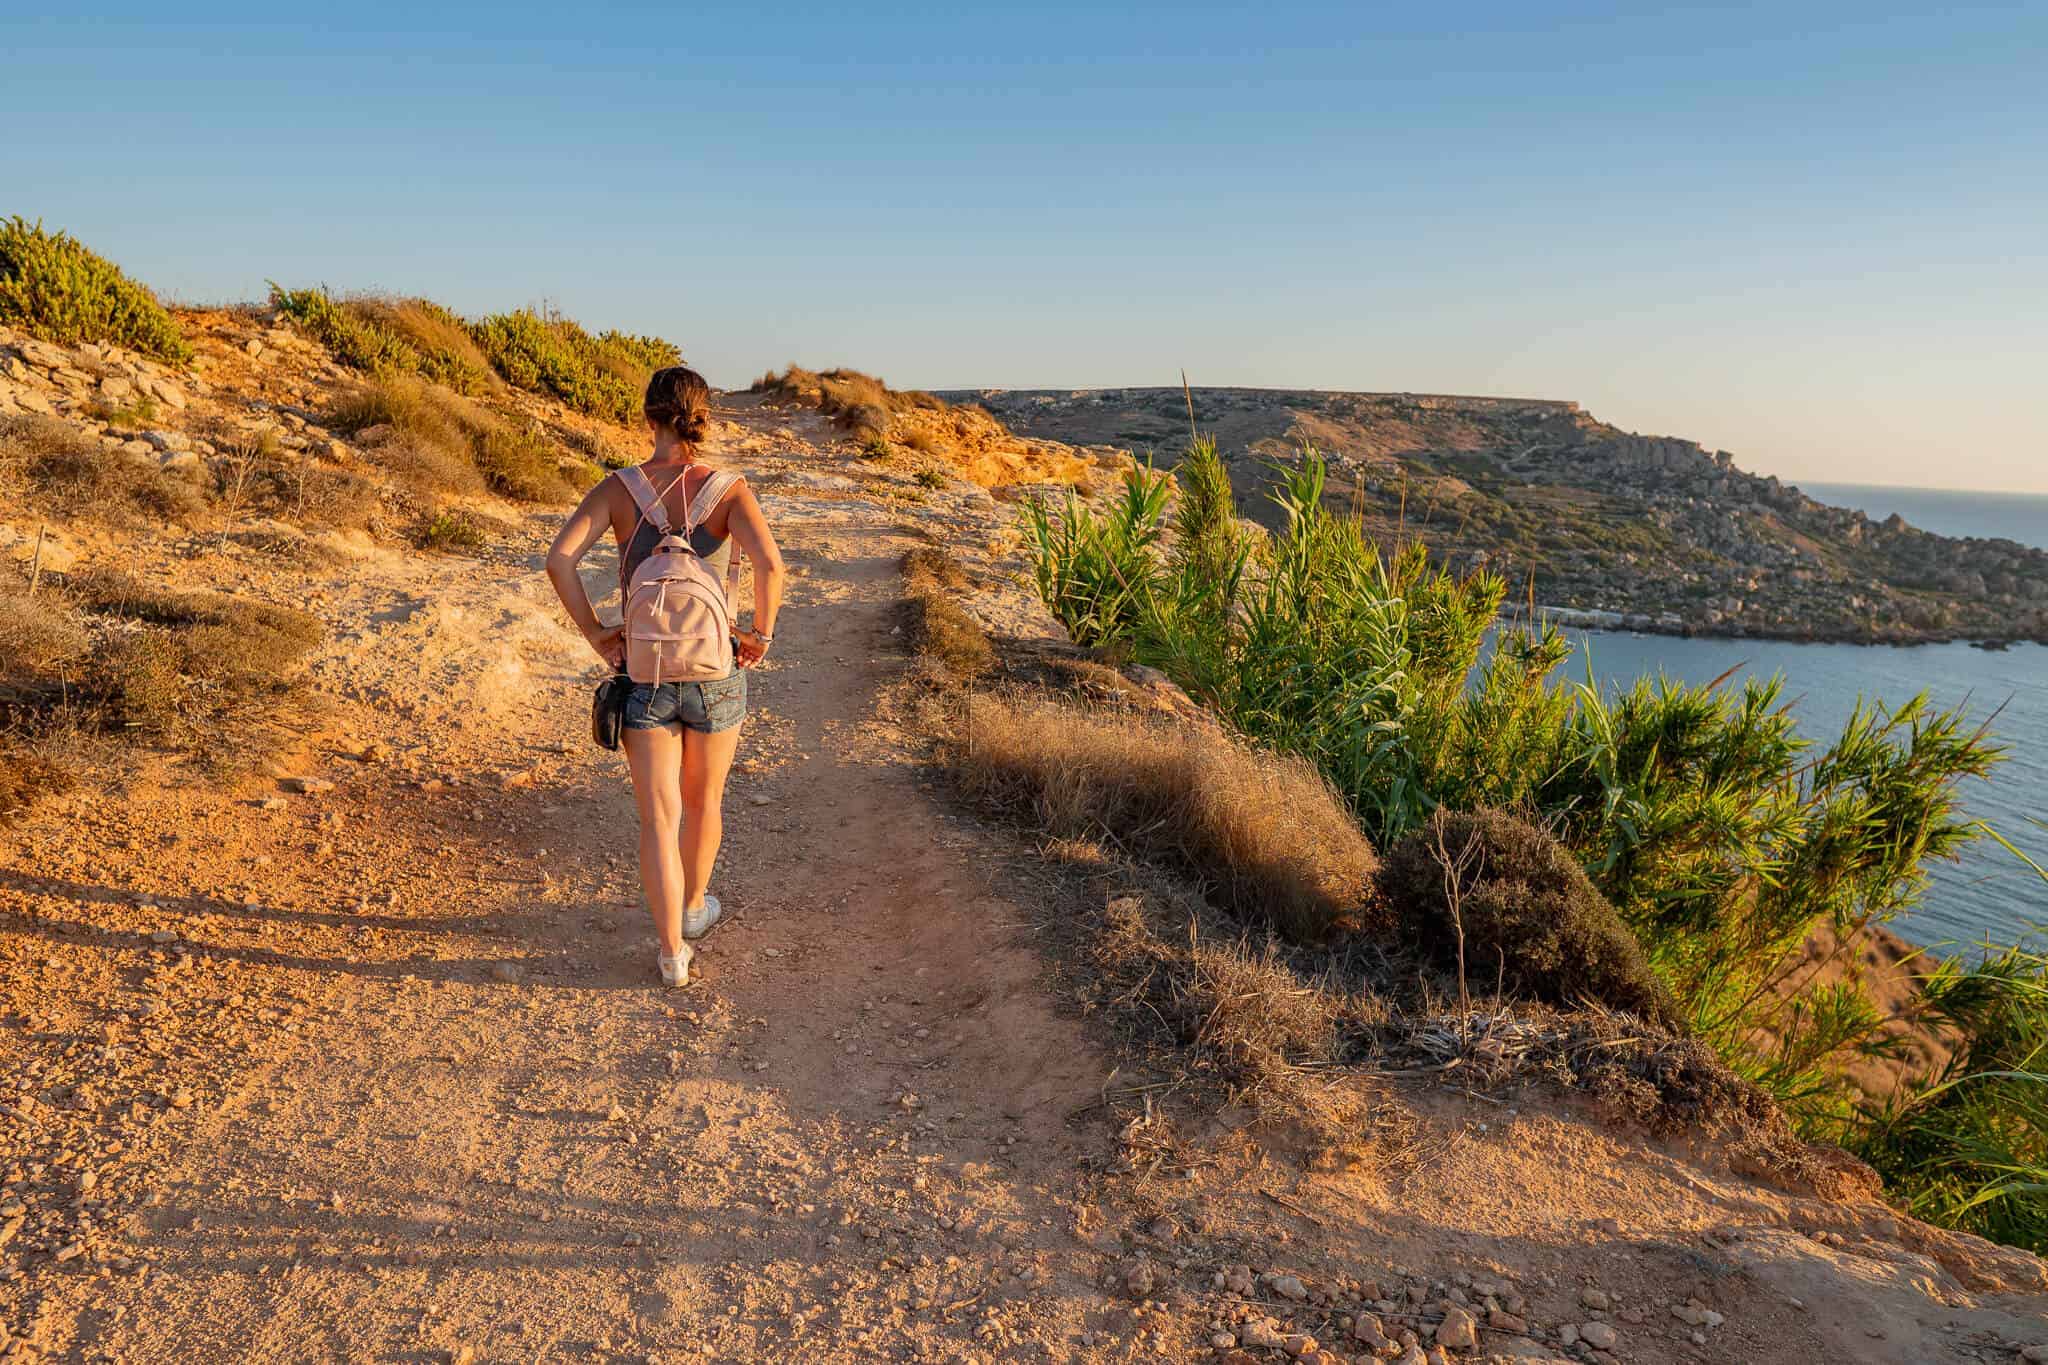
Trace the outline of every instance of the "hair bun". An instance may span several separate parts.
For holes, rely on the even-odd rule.
[[[693,444],[703,439],[710,427],[710,387],[700,374],[684,366],[670,366],[655,372],[649,381],[643,403],[643,410],[648,420],[671,429],[680,440]]]

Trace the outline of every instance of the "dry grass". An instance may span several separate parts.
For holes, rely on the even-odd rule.
[[[907,592],[905,607],[907,636],[914,651],[957,681],[968,681],[985,673],[994,665],[994,650],[982,625],[952,596],[967,586],[966,576],[955,558],[945,551],[924,546],[907,553],[903,566]]]
[[[279,452],[252,456],[247,471],[236,469],[231,456],[227,478],[240,508],[314,529],[366,530],[376,521],[382,505],[379,486],[350,471],[321,467],[306,456]],[[231,489],[223,486],[219,491],[224,497]]]
[[[73,580],[70,587],[86,610],[110,619],[111,625],[89,671],[127,726],[154,734],[195,738],[203,725],[219,738],[219,723],[248,705],[289,691],[295,667],[325,635],[318,619],[292,608],[218,594],[169,589],[113,574],[92,574]]]
[[[953,406],[926,392],[893,390],[874,376],[844,368],[815,372],[792,364],[785,371],[765,374],[751,390],[776,401],[810,406],[836,419],[869,458],[888,458],[897,444],[927,456],[969,481],[990,487],[1043,483],[1083,484],[1089,481],[1089,464],[1055,443],[1031,442],[1016,436],[979,406]]]
[[[186,525],[198,518],[206,509],[206,495],[190,480],[162,472],[150,461],[135,460],[108,449],[84,429],[55,418],[33,415],[0,417],[0,489],[18,489],[32,501],[55,514],[127,526],[139,523]]]
[[[1194,876],[1244,924],[1270,925],[1294,941],[1310,942],[1381,921],[1373,887],[1379,860],[1343,804],[1316,770],[1298,759],[1259,752],[1214,728],[1120,714],[1093,714],[1059,702],[976,695],[963,698],[947,760],[967,793],[985,809],[1052,837],[1096,841]]]
[[[949,406],[933,396],[919,391],[894,391],[874,376],[842,367],[817,373],[792,364],[779,374],[771,372],[755,383],[754,390],[784,401],[807,404],[836,419],[857,438],[888,437],[896,415],[915,411],[946,412]]]
[[[0,684],[51,677],[65,664],[84,657],[90,646],[90,637],[74,605],[63,593],[45,584],[33,598],[27,594],[27,584],[13,580],[9,570],[8,581],[0,584]]]
[[[1342,804],[1308,768],[1248,748],[1208,724],[1135,712],[1158,701],[1119,671],[1073,653],[1005,647],[1003,696],[939,688],[927,703],[942,757],[980,808],[1036,835],[1062,976],[1166,1078],[1105,1096],[1122,1107],[1144,1100],[1146,1122],[1171,1129],[1152,1104],[1172,1094],[1191,1100],[1217,1087],[1263,1126],[1307,1136],[1319,1157],[1383,1158],[1407,1149],[1407,1117],[1384,1089],[1398,1079],[1504,1093],[1547,1081],[1598,1097],[1616,1117],[1660,1133],[1733,1131],[1760,1174],[1796,1183],[1832,1179],[1764,1093],[1736,1076],[1705,1046],[1671,1031],[1653,1004],[1618,984],[1596,909],[1569,897],[1564,909],[1544,877],[1524,877],[1532,901],[1527,914],[1488,904],[1503,882],[1474,879],[1459,892],[1481,999],[1462,1003],[1439,913],[1378,900],[1379,888],[1411,881],[1386,875]],[[905,575],[931,592],[958,589],[965,577],[950,556],[931,550],[908,559]],[[1497,979],[1493,963],[1504,958],[1574,983]],[[1496,980],[1568,1002],[1563,1008],[1495,994]],[[1460,837],[1450,828],[1444,846],[1455,866]],[[1582,989],[1591,968],[1605,989]]]
[[[0,740],[0,828],[12,822],[41,801],[66,793],[76,787],[76,778],[67,768],[31,748]]]
[[[577,492],[561,470],[562,454],[544,434],[519,426],[450,391],[408,376],[387,373],[373,379],[337,402],[327,415],[328,424],[345,433],[358,434],[375,427],[389,427],[391,435],[374,447],[375,458],[420,492],[466,494],[488,489],[516,500],[553,503],[571,500]]]
[[[351,298],[343,307],[377,324],[405,342],[423,357],[428,357],[444,382],[461,392],[475,394],[502,386],[462,319],[427,300],[374,297]]]
[[[1079,971],[1070,975],[1093,1011],[1144,1052],[1147,1065],[1168,1080],[1139,1087],[1124,1098],[1178,1094],[1206,1109],[1234,1103],[1250,1114],[1268,1138],[1286,1132],[1304,1138],[1318,1163],[1357,1163],[1380,1143],[1387,1111],[1370,1080],[1340,1069],[1352,1033],[1385,1013],[1375,997],[1350,993],[1333,980],[1303,973],[1303,952],[1268,936],[1248,936],[1188,885],[1158,868],[1129,861],[1086,841],[1067,840],[1047,850],[1065,874],[1055,900]]]
[[[48,576],[32,600],[14,582],[0,584],[0,820],[12,819],[41,799],[70,789],[78,748],[107,744],[97,736],[141,738],[201,757],[209,767],[225,768],[259,759],[281,708],[290,705],[298,664],[325,633],[317,619],[293,609],[216,594],[169,589],[110,574],[92,573],[64,578]],[[111,760],[95,751],[82,771]]]

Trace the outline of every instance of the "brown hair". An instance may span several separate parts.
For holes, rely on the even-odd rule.
[[[701,441],[708,432],[710,419],[710,387],[698,372],[682,366],[672,366],[655,371],[648,384],[643,401],[643,410],[647,420],[671,429],[680,440],[693,444]]]

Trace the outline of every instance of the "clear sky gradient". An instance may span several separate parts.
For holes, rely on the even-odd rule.
[[[197,1],[48,17],[0,10],[0,209],[70,230],[169,296],[202,301],[260,298],[265,280],[422,293],[471,314],[548,299],[587,323],[671,336],[716,384],[737,385],[786,360],[871,369],[898,386],[1087,386],[1195,383],[1568,396],[1623,427],[1692,437],[1784,478],[2048,491],[2048,5],[1878,3],[1610,7],[1578,4],[855,6],[222,5]]]

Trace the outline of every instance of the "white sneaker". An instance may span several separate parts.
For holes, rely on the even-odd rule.
[[[699,911],[685,911],[682,930],[685,940],[701,939],[719,921],[722,911],[718,898],[707,893],[704,898],[704,907]]]
[[[694,953],[687,944],[682,944],[674,957],[657,949],[657,961],[662,981],[666,987],[682,987],[688,985],[690,968]]]

